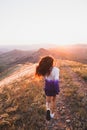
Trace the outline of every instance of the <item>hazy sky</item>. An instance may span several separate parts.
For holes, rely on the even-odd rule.
[[[62,44],[83,43],[87,43],[87,0],[0,0],[0,45],[7,45],[12,44],[19,45],[26,44],[24,45],[31,44],[36,44],[41,43],[39,44],[49,43]]]

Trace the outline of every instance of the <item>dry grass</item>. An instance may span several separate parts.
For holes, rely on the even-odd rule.
[[[42,81],[34,81],[30,82],[27,78],[26,80],[19,82],[15,82],[11,85],[7,87],[8,86],[4,86],[3,90],[0,95],[0,130],[5,130],[6,127],[6,130],[23,130],[27,129],[32,130],[36,129],[37,130],[40,128],[40,129],[44,129],[45,113],[45,97],[42,86]],[[25,80],[25,77],[24,78]]]
[[[74,72],[79,76],[77,78],[78,78],[78,79],[75,79],[75,77],[71,77],[74,76],[70,74],[71,72],[70,73],[69,68],[66,72],[66,67],[65,65],[61,66],[64,68],[60,68],[64,70],[61,70],[62,74],[62,76],[61,74],[62,82],[64,82],[64,88],[63,92],[66,98],[65,99],[66,105],[68,102],[68,105],[72,114],[73,117],[72,122],[72,126],[73,130],[77,130],[81,129],[82,130],[86,130],[87,126],[87,95],[83,94],[86,92],[79,91],[80,87],[79,85],[80,83],[78,85],[77,82],[79,82],[79,81],[79,77],[80,77],[86,81],[87,75],[87,65],[81,64],[79,62],[67,61],[67,63],[66,63],[73,71]],[[83,87],[85,87],[84,84]],[[84,74],[84,78],[83,76]],[[80,81],[81,82],[81,79]]]
[[[13,84],[5,85],[0,93],[0,130],[45,130],[45,122],[45,95],[43,89],[43,83],[44,85],[43,79],[38,80],[33,78],[28,75],[26,75],[22,77],[20,81],[17,80],[12,83]],[[86,130],[87,126],[86,120],[87,118],[87,96],[82,93],[78,93],[79,86],[72,79],[72,76],[70,75],[70,71],[68,71],[67,64],[68,66],[68,67],[72,68],[73,72],[77,72],[74,70],[79,68],[77,67],[84,66],[84,65],[74,62],[73,62],[58,60],[58,65],[56,64],[60,69],[60,84],[63,95],[65,99],[65,103],[68,104],[70,110],[73,117],[72,122],[71,121],[73,130],[79,130],[80,126],[82,129],[80,130]],[[87,68],[85,67],[82,68],[85,69]],[[80,73],[82,70],[82,69],[80,69]],[[62,82],[62,87],[61,85]]]
[[[78,62],[71,62],[73,61],[69,62],[69,65],[75,73],[76,73],[82,78],[86,81],[87,81],[87,64],[83,64]]]

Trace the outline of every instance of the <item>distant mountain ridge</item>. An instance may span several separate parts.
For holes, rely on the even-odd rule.
[[[51,48],[57,47],[58,45],[47,43],[48,44],[44,43],[40,43],[42,44],[33,44],[25,45],[27,44],[21,45],[9,45],[3,46],[5,45],[0,46],[0,51],[5,52],[15,50],[13,49],[20,50],[31,51],[35,51],[39,49],[40,48],[48,49]]]
[[[35,51],[29,51],[14,49],[16,50],[9,51],[5,53],[0,54],[0,72],[4,71],[6,69],[17,64],[23,64],[27,62],[34,63],[38,62],[39,60],[42,56],[50,55],[54,57],[55,58],[72,60],[77,61],[84,63],[87,63],[87,45],[81,46],[83,45],[73,45],[75,46],[62,47],[47,49],[41,48]]]
[[[2,71],[7,68],[8,68],[17,64],[20,64],[28,62],[33,63],[38,62],[38,61],[40,57],[45,55],[49,55],[51,53],[49,51],[43,48],[42,48],[37,51],[29,51],[17,50],[17,49],[4,53],[0,55],[0,65],[2,69],[1,68]]]

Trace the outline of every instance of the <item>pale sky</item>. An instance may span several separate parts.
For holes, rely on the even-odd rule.
[[[62,45],[78,43],[86,43],[87,45],[87,0],[0,0],[0,45],[20,45],[25,44],[23,45],[35,44],[39,44],[49,43],[53,44]]]

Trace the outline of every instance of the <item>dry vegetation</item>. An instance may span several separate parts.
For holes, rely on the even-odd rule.
[[[37,80],[33,75],[29,75],[27,74],[22,77],[20,81],[16,80],[11,83],[12,84],[1,86],[0,93],[0,130],[48,130],[45,117],[45,111],[46,113],[45,106],[45,96],[42,85],[44,84],[43,79]],[[72,62],[63,60],[58,60],[58,65],[57,65],[60,69],[60,89],[61,91],[60,96],[60,100],[64,99],[63,104],[64,107],[68,106],[68,108],[70,112],[70,124],[66,125],[65,129],[63,125],[63,123],[66,123],[61,120],[62,124],[61,126],[59,126],[58,121],[62,116],[66,120],[67,112],[60,114],[60,116],[56,119],[54,123],[56,122],[57,126],[51,127],[50,130],[86,130],[87,128],[87,99],[86,82],[83,77],[82,74],[84,72],[86,73],[85,76],[87,79],[87,66],[76,62]],[[80,74],[77,73],[78,70]],[[58,103],[60,101],[57,101],[57,105]],[[58,113],[60,112],[59,110]]]
[[[79,62],[67,61],[68,62],[68,66],[70,66],[74,72],[78,74],[78,76],[80,76],[82,78],[86,81],[87,81],[87,64],[83,64]]]
[[[20,68],[20,65],[16,65],[16,66],[11,67],[8,69],[7,69],[1,73],[0,74],[0,80],[2,80],[7,77],[11,75],[12,75],[12,73],[16,71],[16,70]]]
[[[32,82],[28,81],[30,80],[30,76],[28,80],[27,78],[29,77],[24,77],[22,81],[20,82],[14,82],[8,87],[4,86],[2,92],[0,94],[0,129],[5,130],[24,130],[33,130],[35,129],[38,130],[41,126],[43,130],[44,125],[44,121],[45,109],[44,95],[41,84],[41,81],[39,82],[33,80]]]
[[[80,62],[66,61],[64,65],[62,65],[61,70],[62,68],[61,72],[63,77],[65,89],[64,87],[63,91],[65,96],[65,100],[66,104],[68,103],[70,111],[71,111],[72,117],[71,129],[74,130],[86,130],[87,128],[87,90],[86,86],[87,76],[87,65],[79,63]]]

